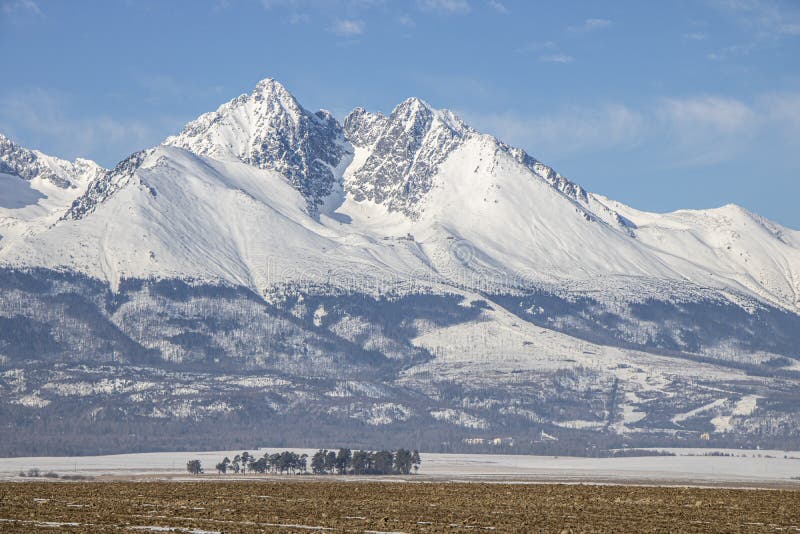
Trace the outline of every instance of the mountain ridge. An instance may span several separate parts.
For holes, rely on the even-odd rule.
[[[562,438],[561,451],[575,453],[570,444],[695,443],[708,431],[721,443],[748,444],[753,436],[786,444],[800,435],[797,392],[800,370],[800,233],[735,206],[659,214],[644,212],[586,190],[527,154],[414,97],[401,102],[387,115],[357,108],[340,123],[329,113],[307,111],[281,84],[271,79],[190,123],[179,133],[66,190],[46,178],[0,174],[14,203],[0,204],[0,409],[0,420],[19,437],[7,452],[24,446],[24,436],[73,425],[49,437],[50,452],[63,448],[66,434],[76,443],[108,428],[143,448],[155,425],[164,423],[184,437],[213,423],[240,428],[247,439],[295,435],[299,413],[327,439],[358,435],[376,444],[389,435],[419,435],[420,447],[470,449],[464,440],[477,436],[515,436],[529,450],[543,452],[530,438],[542,432]],[[15,166],[28,169],[28,153],[17,147]],[[220,447],[227,437],[215,434],[207,444]]]
[[[269,78],[259,82],[251,93],[242,95],[189,123],[179,135],[168,137],[164,143],[216,161],[237,162],[280,174],[306,201],[305,213],[289,215],[301,227],[308,227],[318,234],[352,242],[357,235],[370,236],[369,254],[375,254],[385,231],[394,238],[417,233],[428,236],[406,251],[419,257],[413,270],[438,272],[450,263],[449,240],[455,239],[467,248],[481,270],[507,273],[531,272],[541,283],[547,273],[583,280],[636,273],[748,293],[793,311],[800,309],[800,277],[797,233],[765,219],[738,214],[716,216],[714,210],[679,211],[668,214],[645,213],[588,191],[527,154],[468,126],[451,112],[436,110],[419,98],[407,98],[386,115],[357,108],[340,123],[327,112],[307,112],[279,82]],[[132,155],[111,170],[97,175],[54,226],[79,221],[133,181],[158,204],[157,189],[136,171],[158,151],[158,165],[169,167],[169,156],[153,148]],[[458,196],[497,234],[493,236],[447,205]],[[245,250],[233,255],[243,263],[237,269],[251,272],[245,279],[266,279],[263,273],[253,272]],[[129,258],[128,275],[159,275]],[[169,209],[192,209],[190,199],[183,199]],[[733,222],[748,228],[746,236],[740,228],[724,229]],[[765,252],[757,257],[747,256],[753,246]],[[272,209],[266,196],[256,209]],[[513,208],[491,209],[490,202]],[[91,259],[80,269],[91,273]],[[168,272],[180,273],[181,265],[173,265]],[[381,256],[397,256],[396,251],[386,250]],[[538,180],[547,187],[540,191],[534,186]],[[509,242],[502,251],[496,245],[504,240]],[[518,256],[527,246],[530,257]],[[408,264],[408,260],[395,257],[392,261]],[[607,251],[592,245],[605,242]],[[11,253],[0,249],[0,260]],[[197,238],[187,234],[187,245]],[[345,226],[340,220],[358,221]],[[322,225],[306,221],[306,215]],[[241,283],[239,274],[230,281]],[[125,242],[125,235],[112,240]],[[366,219],[357,214],[371,212]],[[691,243],[683,234],[689,230]]]

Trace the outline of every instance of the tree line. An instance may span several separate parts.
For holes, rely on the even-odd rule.
[[[418,450],[410,451],[402,448],[395,451],[368,451],[360,450],[352,451],[346,448],[335,450],[320,449],[311,457],[310,464],[311,472],[318,475],[333,474],[352,474],[361,475],[376,474],[380,475],[399,474],[409,474],[413,470],[416,474],[421,464],[421,458]],[[260,458],[246,451],[231,459],[227,456],[214,467],[220,475],[230,472],[238,474],[256,473],[263,474],[271,473],[278,474],[303,474],[308,473],[309,465],[308,455],[287,451],[271,454],[267,452]],[[201,461],[196,459],[188,461],[186,468],[189,473],[198,475],[204,472]]]
[[[311,469],[314,474],[354,474],[358,475],[367,474],[409,474],[413,468],[415,474],[422,463],[418,450],[411,451],[401,448],[394,452],[386,450],[378,451],[368,451],[360,450],[354,451],[344,448],[337,452],[320,449],[313,456],[311,460]]]

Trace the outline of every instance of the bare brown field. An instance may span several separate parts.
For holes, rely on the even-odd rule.
[[[622,486],[457,483],[296,481],[250,482],[13,482],[0,484],[0,532],[22,532],[63,530],[70,532],[166,531],[187,532],[304,532],[323,531],[346,532],[452,532],[463,531],[528,532],[800,532],[800,491],[787,490],[763,490]]]

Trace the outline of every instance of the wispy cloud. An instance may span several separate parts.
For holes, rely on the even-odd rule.
[[[398,19],[398,23],[402,26],[409,28],[413,28],[416,24],[412,17],[408,15],[401,15]]]
[[[724,161],[740,151],[757,133],[760,126],[758,113],[747,104],[739,100],[727,97],[715,96],[701,96],[697,97],[664,99],[657,104],[650,118],[651,135],[656,135],[656,127],[669,139],[668,147],[675,155],[676,166],[694,166],[710,164]]]
[[[714,52],[707,53],[706,57],[711,60],[720,61],[735,57],[739,57],[747,55],[757,48],[757,45],[754,41],[750,43],[734,45],[723,47]]]
[[[740,23],[757,31],[761,37],[776,37],[782,35],[800,35],[800,4],[793,2],[782,2],[775,0],[713,0],[713,4],[722,10],[737,18]]]
[[[298,6],[301,2],[297,0],[260,0],[263,7],[268,10],[278,8],[290,7],[294,7]]]
[[[773,46],[784,38],[800,36],[800,5],[796,2],[783,2],[775,0],[708,0],[710,4],[716,7],[719,12],[733,20],[740,28],[740,43],[723,47],[708,54],[707,57],[712,60],[724,60],[739,57],[747,54],[756,49]]]
[[[570,55],[562,53],[556,53],[554,54],[543,54],[538,56],[538,61],[542,62],[555,63],[559,63],[563,64],[570,63],[574,61],[574,57]]]
[[[304,24],[309,23],[314,19],[331,21],[327,29],[333,33],[344,36],[348,35],[353,36],[363,32],[365,26],[363,20],[367,13],[386,5],[387,0],[260,0],[261,5],[269,12],[281,14],[284,22],[291,24]],[[356,31],[360,25],[362,32]]]
[[[464,116],[481,130],[487,131],[512,144],[529,148],[542,157],[555,158],[610,149],[630,148],[640,143],[644,139],[645,119],[640,113],[620,104],[607,104],[596,108],[582,107],[569,107],[550,114],[544,114],[531,117],[522,117],[518,114],[510,112],[491,114],[472,114],[465,111]]]
[[[510,13],[508,7],[498,0],[488,0],[488,5],[493,9],[499,13],[504,14]]]
[[[44,14],[39,5],[34,0],[5,0],[0,2],[0,13],[7,15],[32,15],[43,18]]]
[[[758,98],[758,109],[767,124],[787,142],[800,148],[800,93],[783,92],[785,93],[769,93],[762,95]]]
[[[471,12],[471,6],[468,0],[418,0],[417,3],[420,9],[427,11],[436,11],[455,14],[461,14]]]
[[[584,20],[582,24],[575,26],[571,26],[567,29],[572,32],[588,32],[609,27],[614,23],[611,20],[603,18],[591,18]]]
[[[362,20],[343,19],[338,19],[333,22],[330,28],[330,31],[335,34],[342,37],[352,37],[363,34],[366,26]]]
[[[575,60],[573,56],[560,51],[558,45],[552,41],[546,41],[542,42],[536,42],[528,43],[517,49],[517,53],[526,54],[536,54],[538,62],[559,63],[564,64],[569,63]]]
[[[12,136],[24,144],[44,148],[54,155],[70,159],[85,157],[98,160],[106,166],[113,165],[120,159],[137,150],[158,144],[168,133],[176,130],[186,121],[182,118],[164,117],[159,121],[144,122],[136,119],[124,119],[102,114],[91,116],[71,116],[64,112],[70,99],[64,95],[39,88],[20,93],[7,94],[0,97],[0,130]]]
[[[645,147],[658,155],[662,167],[699,167],[735,159],[756,141],[769,139],[773,143],[800,147],[800,93],[772,93],[762,95],[749,102],[718,95],[708,95],[655,99],[640,108],[613,102],[595,107],[569,107],[534,116],[521,116],[517,113],[507,112],[485,114],[462,112],[463,116],[481,130],[489,132],[510,143],[528,148],[542,158],[555,159],[592,154],[611,150],[622,151]]]
[[[708,35],[702,32],[692,32],[683,34],[683,39],[690,41],[703,41],[707,39]]]
[[[557,49],[556,43],[552,41],[545,41],[541,42],[531,42],[524,45],[517,49],[517,52],[522,54],[533,53]]]
[[[715,96],[705,96],[692,98],[676,99],[672,98],[663,100],[659,107],[659,111],[664,119],[673,124],[680,130],[685,131],[689,127],[696,129],[712,130],[717,133],[726,134],[739,133],[751,124],[756,115],[747,105],[737,99]]]

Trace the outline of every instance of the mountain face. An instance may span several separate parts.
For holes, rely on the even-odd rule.
[[[224,160],[235,160],[264,169],[274,170],[284,175],[297,190],[307,199],[310,209],[314,210],[332,192],[336,178],[336,168],[349,153],[344,141],[342,129],[338,122],[326,111],[311,113],[305,110],[282,85],[270,78],[258,83],[251,95],[243,95],[221,106],[217,111],[205,114],[187,125],[181,133],[165,140],[164,144],[183,148],[197,154]]]
[[[29,182],[38,179],[49,182],[63,189],[81,189],[89,182],[97,177],[104,170],[92,161],[79,158],[73,162],[63,160],[21,147],[0,133],[0,173],[19,177]]]
[[[432,189],[434,177],[440,166],[454,150],[462,144],[465,138],[475,133],[452,113],[434,110],[426,103],[418,99],[411,98],[398,105],[388,117],[378,113],[374,115],[358,107],[345,118],[344,127],[347,138],[358,151],[363,151],[363,162],[354,167],[346,184],[347,190],[357,202],[367,200],[412,217],[419,217],[418,206],[423,197]]]
[[[472,129],[452,113],[409,98],[386,115],[357,108],[340,123],[327,112],[307,112],[279,82],[265,79],[252,91],[193,121],[161,145],[135,153],[107,171],[87,162],[65,163],[0,139],[0,421],[13,437],[0,443],[0,454],[89,452],[188,447],[224,447],[236,444],[387,446],[414,435],[412,445],[432,450],[474,450],[474,437],[514,436],[516,451],[579,453],[622,444],[701,444],[705,432],[718,444],[789,446],[799,438],[800,234],[735,206],[660,214],[642,212],[586,190],[519,149]]]
[[[45,230],[59,218],[75,199],[84,193],[89,185],[105,172],[100,166],[90,160],[80,159],[70,162],[21,147],[0,133],[0,250],[8,247],[16,241]]]

